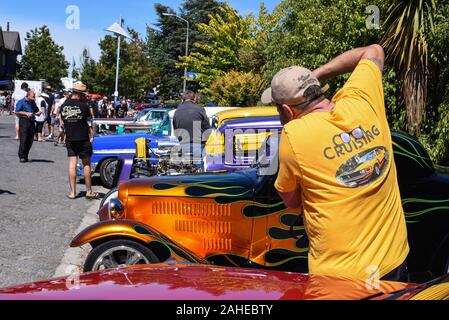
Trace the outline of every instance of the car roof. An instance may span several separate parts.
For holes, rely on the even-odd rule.
[[[220,127],[224,121],[226,121],[230,119],[234,119],[254,117],[267,116],[275,116],[279,115],[276,107],[241,107],[243,108],[234,109],[220,112],[215,115],[219,118],[218,126]]]

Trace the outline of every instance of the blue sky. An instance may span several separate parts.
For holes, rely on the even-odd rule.
[[[135,29],[142,34],[145,34],[146,25],[155,23],[157,19],[154,8],[154,3],[160,3],[177,9],[183,1],[179,0],[121,0],[47,0],[39,1],[31,0],[13,1],[2,0],[0,7],[0,24],[5,31],[7,21],[11,23],[11,31],[20,31],[23,49],[25,45],[23,40],[26,32],[33,28],[45,25],[49,26],[52,36],[57,43],[64,46],[64,51],[67,61],[71,62],[73,56],[78,64],[83,48],[87,47],[96,60],[99,56],[98,42],[106,34],[105,29],[118,20],[120,15],[124,17],[127,25]],[[242,14],[246,14],[250,12],[258,12],[261,1],[229,0],[230,4]],[[66,21],[69,16],[66,12],[67,7],[72,5],[78,6],[80,14],[80,28],[72,30],[66,29]],[[263,0],[269,10],[273,9],[281,0]]]

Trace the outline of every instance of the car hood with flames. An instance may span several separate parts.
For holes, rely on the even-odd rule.
[[[253,198],[255,186],[257,180],[255,172],[248,170],[234,173],[225,173],[203,174],[188,176],[170,176],[156,177],[145,179],[138,179],[125,182],[119,186],[121,190],[131,196],[153,196],[176,197],[185,197],[218,198],[222,197],[231,198]]]

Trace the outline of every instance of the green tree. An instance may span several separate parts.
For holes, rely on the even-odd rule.
[[[314,69],[326,63],[331,59],[345,51],[353,48],[367,45],[378,42],[380,38],[380,30],[366,28],[367,15],[365,11],[367,6],[376,3],[370,0],[337,0],[333,1],[323,0],[285,0],[280,5],[287,14],[282,20],[281,24],[269,36],[269,40],[265,50],[267,57],[267,63],[264,69],[265,79],[271,79],[280,69],[294,65],[300,65],[310,69]],[[332,92],[341,87],[347,77],[340,77],[331,81]]]
[[[282,10],[275,10],[274,14],[269,14],[265,6],[261,4],[259,15],[256,17],[252,14],[242,16],[234,9],[227,2],[216,14],[210,15],[210,22],[199,24],[198,29],[203,35],[205,42],[197,42],[192,52],[188,58],[180,57],[181,63],[177,67],[182,68],[187,67],[199,74],[194,81],[199,83],[201,88],[205,89],[217,78],[224,75],[231,70],[253,72],[259,72],[266,61],[263,52],[262,48],[266,43],[269,32],[276,26],[283,15]]]
[[[169,99],[178,97],[182,89],[183,73],[182,69],[177,68],[176,64],[179,62],[179,58],[185,55],[186,29],[186,23],[176,17],[168,16],[164,16],[163,13],[177,14],[175,10],[167,6],[160,4],[155,4],[155,10],[158,16],[158,20],[154,28],[147,27],[147,44],[151,63],[157,70],[160,77],[159,82],[162,98]],[[196,43],[206,41],[203,35],[198,29],[198,25],[209,21],[209,15],[218,12],[219,8],[223,6],[222,2],[214,0],[185,0],[179,9],[178,15],[190,22],[190,48],[194,48]],[[197,89],[195,84],[189,83],[189,89]]]
[[[407,112],[407,126],[410,133],[418,133],[425,119],[425,115],[428,93],[428,87],[429,53],[427,37],[433,27],[433,17],[436,11],[436,7],[435,0],[398,0],[393,2],[388,11],[388,17],[384,25],[387,30],[382,42],[386,50],[386,56],[393,64],[402,82],[402,90]]]
[[[59,87],[61,82],[60,79],[67,76],[69,64],[65,59],[63,52],[63,47],[56,44],[52,39],[49,28],[47,26],[43,26],[27,32],[25,39],[27,43],[24,54],[21,61],[21,65],[18,76],[21,78],[33,80],[46,79],[48,83],[54,87]]]
[[[428,38],[429,49],[429,59],[430,79],[428,80],[432,85],[428,87],[428,100],[426,121],[421,131],[420,139],[426,147],[433,161],[438,164],[442,165],[449,166],[449,21],[447,17],[449,16],[449,3],[444,4],[440,2],[437,6],[434,23],[434,32],[430,34]]]
[[[87,86],[89,92],[95,93],[102,92],[101,87],[98,83],[97,76],[97,64],[95,60],[91,57],[89,52],[87,48],[85,48],[82,53],[81,59],[80,76],[81,81]]]
[[[231,71],[214,80],[210,86],[204,91],[211,101],[218,105],[225,106],[236,106],[241,107],[256,106],[263,91],[267,86],[267,81],[264,80],[260,74],[249,72],[243,72]]]
[[[142,99],[145,95],[155,84],[158,78],[155,69],[151,66],[146,42],[141,39],[139,35],[135,30],[128,28],[128,31],[132,39],[128,41],[121,39],[119,82],[119,91],[120,95],[132,98]],[[112,94],[115,87],[117,49],[117,37],[107,35],[99,44],[101,52],[99,62],[95,63],[88,55],[83,55],[83,68],[82,77],[91,89],[106,94]]]

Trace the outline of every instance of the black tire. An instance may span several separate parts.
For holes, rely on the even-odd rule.
[[[112,240],[104,243],[94,248],[89,254],[86,259],[83,270],[85,272],[98,271],[93,269],[95,264],[98,258],[103,254],[109,250],[114,248],[123,246],[134,249],[147,259],[149,263],[160,263],[160,262],[156,255],[147,247],[135,241],[122,239],[124,240]],[[139,264],[144,264],[142,263],[136,263]]]
[[[118,187],[114,187],[116,188],[111,189],[103,198],[101,201],[99,208],[100,209],[105,205],[113,198],[118,198],[113,194],[116,194],[118,191]]]
[[[118,164],[118,160],[113,158],[109,159],[107,159],[103,161],[101,165],[99,170],[100,174],[100,178],[103,186],[108,189],[113,189],[116,185],[116,177]],[[116,170],[114,170],[113,171],[114,165]]]

